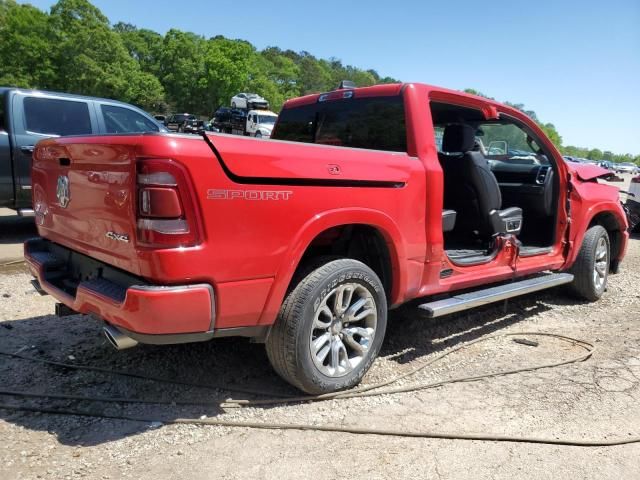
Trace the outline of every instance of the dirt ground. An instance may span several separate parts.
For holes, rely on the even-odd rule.
[[[640,239],[633,239],[620,274],[611,276],[608,291],[598,303],[584,305],[565,296],[562,290],[543,292],[491,307],[429,321],[411,308],[393,311],[382,355],[365,378],[367,384],[395,376],[452,348],[493,334],[526,331],[551,332],[588,340],[596,345],[595,355],[585,362],[469,383],[459,383],[413,393],[264,408],[233,409],[216,406],[229,397],[242,398],[246,395],[59,368],[0,356],[0,389],[121,397],[211,401],[212,407],[99,404],[84,401],[24,399],[0,395],[0,403],[84,409],[165,419],[206,416],[210,418],[450,432],[585,439],[613,439],[640,435]],[[396,479],[400,478],[549,479],[632,479],[640,476],[640,444],[601,448],[590,448],[512,443],[419,439],[307,431],[286,431],[179,425],[0,411],[0,479],[119,479],[187,478],[191,479],[308,478]],[[4,267],[0,275],[0,350],[71,363],[81,363],[201,383],[215,382],[288,393],[294,392],[270,370],[263,346],[236,339],[223,339],[207,343],[166,347],[143,346],[117,353],[102,336],[99,323],[87,316],[53,317],[53,298],[35,293],[22,266]],[[404,383],[444,379],[565,359],[580,352],[556,340],[542,338],[538,347],[519,345],[508,339],[490,340],[454,354]]]
[[[13,210],[0,208],[0,265],[20,259],[23,255],[22,242],[26,239],[37,235],[33,218],[26,218],[18,217]]]

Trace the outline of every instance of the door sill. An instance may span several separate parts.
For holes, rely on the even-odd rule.
[[[491,252],[487,254],[487,250],[461,249],[452,249],[448,250],[445,250],[447,257],[455,266],[471,266],[483,264],[491,262],[497,256],[497,249],[495,249]]]

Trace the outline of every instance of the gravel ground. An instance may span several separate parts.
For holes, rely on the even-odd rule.
[[[239,394],[52,367],[36,363],[0,357],[1,388],[90,395],[211,401],[212,407],[97,404],[78,401],[51,400],[46,405],[59,408],[94,409],[109,414],[127,414],[164,419],[207,416],[221,419],[324,424],[379,428],[585,439],[621,438],[640,435],[640,322],[640,240],[634,239],[620,274],[611,277],[606,297],[594,304],[576,303],[557,290],[513,300],[506,304],[430,321],[412,309],[393,311],[383,351],[364,381],[370,383],[393,377],[451,348],[492,334],[525,331],[551,332],[588,340],[598,347],[593,357],[582,363],[404,394],[264,408],[226,409],[216,405],[228,398],[246,398]],[[640,444],[603,448],[588,448],[488,442],[416,439],[319,432],[250,430],[244,428],[208,427],[18,413],[0,409],[0,479],[17,479],[216,478],[229,479],[262,478],[290,479],[315,476],[326,478],[568,478],[637,478],[640,470]],[[35,293],[22,266],[11,266],[0,273],[0,350],[23,353],[48,359],[101,366],[202,383],[218,382],[278,392],[295,393],[270,370],[263,346],[234,338],[200,344],[160,347],[144,346],[116,353],[101,336],[98,322],[86,316],[52,317],[54,300]],[[404,383],[432,381],[566,359],[581,352],[552,338],[539,338],[539,347],[524,346],[507,339],[490,340],[456,353]],[[4,396],[0,403],[44,405],[38,401]]]
[[[14,211],[8,209],[0,208],[0,265],[17,260],[22,258],[23,254],[22,242],[26,239],[37,235],[37,233],[33,219],[18,217]]]

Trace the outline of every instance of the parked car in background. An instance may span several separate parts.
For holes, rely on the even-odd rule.
[[[578,158],[566,155],[564,155],[563,158],[565,161],[573,163],[581,163],[579,159]]]
[[[210,123],[213,128],[222,133],[229,133],[237,135],[253,136],[259,138],[269,138],[278,115],[268,110],[249,110],[235,109],[227,107],[220,107],[215,113]]]
[[[612,162],[604,160],[597,162],[597,165],[603,168],[610,170],[612,170]]]
[[[232,133],[242,134],[259,138],[270,138],[272,130],[278,117],[277,114],[268,110],[251,110],[247,112],[246,121],[242,130],[234,132]]]
[[[638,167],[636,164],[629,162],[626,162],[618,164],[617,168],[617,172],[620,173],[626,173],[637,174],[638,172]]]
[[[630,226],[630,230],[637,233],[640,228],[640,176],[634,176],[631,180],[628,192],[629,194],[625,203],[625,208],[627,212],[628,219]]]
[[[35,144],[42,139],[70,135],[78,135],[155,132],[166,131],[164,127],[147,113],[131,105],[113,100],[62,93],[14,88],[0,87],[0,206],[17,210],[20,215],[33,216],[32,201],[31,170],[32,154]]]
[[[186,113],[182,113],[180,114],[174,114],[168,117],[166,121],[166,126],[169,131],[181,133],[198,133],[204,130],[204,122],[200,120],[194,115]]]
[[[244,112],[238,109],[227,107],[219,107],[215,112],[210,122],[211,125],[220,132],[225,133],[231,133],[232,129],[232,121],[234,116],[246,116]]]
[[[231,98],[231,107],[234,109],[269,109],[269,102],[262,97],[254,93],[240,93]]]

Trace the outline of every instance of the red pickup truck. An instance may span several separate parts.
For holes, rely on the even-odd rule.
[[[306,392],[319,393],[348,388],[358,383],[378,354],[385,334],[388,310],[411,300],[428,316],[435,317],[563,284],[579,297],[593,302],[605,292],[608,272],[616,272],[626,250],[629,228],[615,188],[597,181],[609,172],[597,167],[570,166],[534,122],[518,110],[484,98],[421,84],[395,84],[335,91],[292,99],[284,105],[270,141],[224,135],[131,134],[51,139],[38,143],[33,160],[33,202],[40,237],[25,243],[25,256],[40,288],[59,300],[59,314],[79,312],[102,318],[108,339],[119,349],[140,343],[163,344],[200,341],[223,336],[246,336],[265,343],[274,369],[287,381]]]

